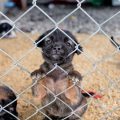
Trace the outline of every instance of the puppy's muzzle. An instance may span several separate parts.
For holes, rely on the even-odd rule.
[[[62,45],[57,45],[53,46],[52,50],[53,52],[53,54],[63,54],[64,52]]]

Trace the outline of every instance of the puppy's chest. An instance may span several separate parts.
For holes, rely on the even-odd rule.
[[[48,77],[54,81],[54,83],[56,83],[60,81],[62,82],[63,80],[67,78],[67,74],[63,71],[60,69],[58,68],[52,71],[52,72],[47,75],[47,77]]]
[[[68,84],[68,76],[65,72],[58,68],[56,69],[47,75],[47,80],[46,78],[47,82],[46,80],[47,88],[48,86],[51,91],[52,89],[52,93],[53,91],[56,95],[57,94],[63,91],[67,88]]]
[[[67,80],[69,79],[66,77],[61,79],[56,77],[53,78],[52,76],[52,79],[48,79],[47,83],[46,83],[48,88],[53,92],[55,93],[53,94],[60,94],[58,93],[62,92],[67,89],[68,84]],[[50,80],[50,81],[49,82],[49,80]]]

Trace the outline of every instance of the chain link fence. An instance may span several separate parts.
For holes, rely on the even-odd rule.
[[[85,0],[76,0],[77,4],[76,8],[66,15],[66,16],[59,20],[55,20],[45,11],[41,7],[37,5],[37,0],[33,0],[31,7],[15,20],[13,21],[7,16],[4,13],[0,12],[1,16],[2,16],[11,23],[13,27],[6,33],[1,37],[0,46],[0,55],[2,60],[0,62],[0,81],[1,85],[7,86],[12,90],[13,90],[17,97],[16,99],[5,106],[4,107],[0,106],[0,112],[5,111],[6,112],[18,120],[41,120],[43,116],[48,118],[49,120],[53,120],[48,115],[43,112],[44,108],[54,102],[54,100],[58,99],[67,107],[72,111],[71,114],[63,119],[64,120],[68,118],[73,115],[77,116],[81,120],[120,120],[120,88],[119,86],[120,82],[119,77],[120,79],[120,75],[119,64],[119,58],[120,60],[119,51],[119,46],[117,46],[111,38],[111,37],[108,33],[104,31],[104,27],[110,20],[114,19],[119,15],[120,11],[119,11],[109,18],[102,23],[98,23],[82,6]],[[63,26],[62,23],[70,19],[67,19],[77,12],[80,12],[89,18],[91,24],[97,29],[93,33],[88,35],[83,34],[77,34],[76,37],[80,39],[78,40],[81,46],[82,45],[84,50],[80,56],[75,56],[73,63],[74,67],[82,74],[83,78],[80,88],[89,95],[88,90],[97,91],[97,94],[101,94],[102,98],[98,99],[94,99],[94,96],[90,96],[87,103],[88,107],[86,112],[83,117],[79,116],[70,106],[58,97],[58,96],[66,91],[69,91],[69,88],[61,93],[57,95],[43,85],[44,88],[51,92],[55,99],[48,104],[44,106],[37,105],[37,103],[33,102],[33,97],[31,92],[31,88],[36,84],[36,82],[32,84],[32,81],[30,76],[31,72],[35,70],[38,65],[42,64],[43,60],[40,54],[41,51],[37,48],[37,43],[35,43],[35,39],[40,35],[30,35],[22,31],[19,27],[19,20],[23,20],[23,24],[25,24],[23,18],[30,13],[32,9],[35,9],[41,14],[48,20],[40,24],[49,24],[47,23],[49,20],[50,27],[46,27],[46,31],[51,28],[55,28],[42,39],[40,41],[44,40],[46,38],[58,29],[62,33],[67,37],[73,42],[74,41],[69,35],[64,32],[62,28]],[[19,117],[14,115],[5,109],[7,106],[11,105],[14,101],[18,101],[17,109]],[[13,30],[18,31],[18,37],[20,33],[23,37],[19,37],[14,40],[2,40],[5,36]],[[56,64],[55,64],[54,68],[50,70],[47,74],[51,73],[54,69],[59,68],[63,71],[68,74],[66,71]],[[70,53],[69,55],[73,54],[78,48],[78,44],[76,43],[75,50]],[[115,49],[110,42],[111,41],[116,45]],[[80,26],[76,25],[77,26],[75,30],[76,32]],[[7,52],[3,46],[5,45],[7,49],[8,47]],[[85,24],[89,24],[89,21],[86,21]],[[72,88],[76,85],[74,82]],[[73,26],[67,25],[72,28]],[[101,33],[103,35],[97,35]],[[15,47],[15,50],[11,49]],[[37,56],[34,59],[33,56]],[[75,18],[73,17],[71,20]],[[89,30],[89,26],[87,29]],[[18,50],[22,49],[22,51]]]

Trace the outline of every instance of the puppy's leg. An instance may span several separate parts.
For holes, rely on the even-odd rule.
[[[31,73],[31,78],[34,79],[39,78],[37,79],[42,78],[46,75],[47,71],[48,73],[48,68],[46,64],[47,63],[43,63],[40,67],[40,68],[36,70]]]
[[[31,73],[31,77],[34,81],[34,79],[39,79],[45,76],[45,73],[40,69],[36,70]]]
[[[35,71],[31,73],[32,83],[33,87],[32,85],[32,92],[33,96],[37,96],[39,94],[37,93],[41,91],[39,91],[40,87],[40,80],[46,75],[42,72],[44,71],[40,68],[41,69],[35,70]]]
[[[83,97],[80,107],[79,105],[75,111],[75,112],[79,117],[77,117],[77,116],[73,114],[73,115],[69,117],[69,120],[79,120],[79,118],[80,116],[81,118],[86,111],[87,109],[87,100]]]
[[[33,83],[33,85],[31,89],[32,89],[32,93],[34,97],[34,100],[37,105],[38,102],[38,104],[42,102],[40,101],[44,98],[42,97],[45,97],[47,92],[46,89],[41,85],[45,85],[46,86],[45,80],[43,81],[44,80],[40,81],[42,80],[37,80],[37,82]]]
[[[73,78],[71,77],[79,78],[77,79],[82,80],[82,78],[81,74],[77,71],[72,71],[70,72],[69,72],[68,76],[69,74],[69,77]]]

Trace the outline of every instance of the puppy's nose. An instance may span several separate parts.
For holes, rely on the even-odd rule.
[[[60,51],[62,47],[63,46],[54,46],[53,49],[57,51]]]

